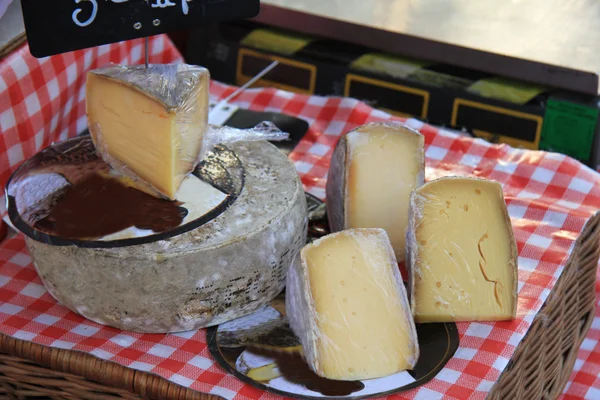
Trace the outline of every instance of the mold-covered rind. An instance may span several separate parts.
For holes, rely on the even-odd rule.
[[[171,238],[134,246],[106,248],[83,248],[75,246],[53,246],[26,237],[28,248],[34,260],[34,264],[46,288],[59,302],[83,316],[99,323],[130,331],[162,333],[184,331],[215,325],[247,314],[270,302],[283,289],[287,272],[296,254],[305,243],[307,232],[307,209],[304,191],[294,166],[276,147],[266,142],[240,142],[227,146],[237,155],[245,170],[245,185],[237,200],[224,212],[201,227]]]
[[[334,150],[331,161],[326,184],[327,214],[329,226],[331,232],[337,232],[345,229],[345,199],[346,191],[347,139],[343,135],[338,142]]]

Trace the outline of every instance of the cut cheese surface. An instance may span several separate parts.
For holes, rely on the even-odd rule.
[[[383,228],[388,234],[398,261],[403,261],[405,257],[405,238],[408,219],[409,200],[411,191],[423,183],[424,175],[424,139],[422,135],[402,125],[387,123],[376,123],[363,126],[345,135],[339,146],[344,146],[345,157],[333,156],[328,185],[342,185],[343,189],[328,188],[328,206],[331,211],[331,224],[334,231],[353,228]],[[343,167],[334,165],[344,163]],[[344,210],[337,212],[336,208]]]
[[[411,304],[416,322],[483,321],[508,320],[515,317],[517,302],[517,256],[516,245],[501,186],[495,182],[478,179],[452,177],[439,179],[428,183],[414,191],[411,200],[411,224],[408,237],[409,266],[411,271]]]
[[[415,326],[411,316],[406,293],[387,234],[382,229],[357,229],[339,232],[322,238],[305,247],[301,252],[301,261],[297,262],[288,275],[286,301],[286,308],[291,327],[301,340],[308,365],[320,376],[338,380],[356,380],[382,377],[414,367],[419,353]]]
[[[183,179],[196,165],[208,119],[208,71],[198,67],[188,69],[175,65],[152,66],[146,71],[137,67],[109,67],[88,73],[86,106],[89,128],[98,152],[112,167],[126,175],[133,175],[147,183],[152,190],[165,197],[173,199]]]
[[[226,199],[227,195],[214,187],[195,176],[190,174],[182,182],[175,196],[176,199],[186,211],[186,215],[180,225],[183,225],[196,220],[214,209]],[[142,237],[154,234],[152,230],[131,227],[124,230],[103,237],[99,239],[105,241],[118,240]]]

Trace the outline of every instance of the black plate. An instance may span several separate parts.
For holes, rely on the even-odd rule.
[[[420,353],[420,357],[414,371],[408,371],[383,378],[351,382],[341,382],[320,378],[311,371],[299,354],[299,341],[290,328],[285,317],[285,291],[267,306],[248,316],[208,329],[207,338],[209,349],[212,355],[224,369],[239,379],[260,389],[290,398],[313,399],[333,398],[340,399],[358,399],[378,397],[412,389],[427,383],[439,373],[457,350],[459,343],[459,337],[456,324],[452,323],[416,324]],[[325,204],[313,195],[306,193],[309,216],[309,230],[307,241],[310,242],[329,233]],[[257,362],[256,367],[260,367],[264,362],[268,366],[248,372],[248,363]],[[266,375],[272,374],[273,379],[268,380],[255,378],[256,373]]]
[[[95,162],[99,160],[90,135],[84,134],[52,145],[38,153],[19,167],[10,178],[6,186],[6,195],[8,206],[8,215],[13,225],[20,231],[34,240],[57,246],[67,246],[72,245],[88,248],[105,248],[131,246],[162,240],[179,235],[199,227],[218,217],[236,201],[244,186],[244,168],[234,152],[223,145],[216,146],[195,169],[192,174],[226,194],[225,199],[209,212],[196,219],[171,230],[142,237],[107,241],[95,240],[80,240],[65,238],[37,230],[24,220],[18,211],[17,200],[14,195],[13,185],[30,176],[48,168],[59,166],[75,167],[88,162]]]
[[[267,112],[261,112],[244,109],[238,109],[224,124],[228,126],[240,129],[249,129],[259,124],[264,121],[268,121],[277,126],[280,130],[289,134],[289,139],[284,141],[275,141],[271,143],[276,146],[286,155],[292,152],[297,145],[307,132],[309,128],[309,123],[302,119],[281,113]]]
[[[412,389],[427,383],[439,373],[458,348],[459,338],[455,323],[416,324],[420,350],[420,357],[414,370],[402,372],[384,378],[347,382],[330,380],[319,377],[311,371],[298,352],[299,341],[292,331],[283,315],[277,316],[278,311],[284,309],[285,293],[282,293],[268,306],[248,316],[208,329],[207,336],[209,350],[217,362],[228,372],[243,381],[265,391],[292,398],[311,399],[333,398],[340,399],[358,399],[378,397]],[[271,375],[273,379],[265,380],[255,378],[253,374]],[[240,329],[226,332],[234,325],[238,325]]]

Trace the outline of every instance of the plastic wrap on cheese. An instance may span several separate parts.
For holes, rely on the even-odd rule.
[[[209,95],[209,72],[205,68],[184,64],[167,64],[165,65],[131,66],[112,65],[88,72],[86,107],[89,129],[99,155],[116,170],[122,174],[145,183],[145,188],[151,194],[172,199],[183,180],[216,144],[247,140],[285,140],[288,136],[267,122],[252,129],[242,130],[230,128],[212,127],[208,125]]]
[[[509,320],[515,317],[517,304],[517,248],[501,187],[497,182],[481,179],[457,177],[447,177],[429,182],[413,191],[410,199],[409,220],[407,235],[407,262],[412,312],[417,323],[437,322],[486,321]]]
[[[287,276],[286,289],[286,313],[291,327],[302,343],[305,360],[312,370],[321,377],[337,380],[358,380],[382,377],[413,368],[419,356],[419,350],[414,322],[411,315],[407,296],[389,238],[384,230],[375,228],[346,230],[323,237],[303,248]]]
[[[399,122],[377,122],[361,126],[342,137],[336,146],[331,160],[326,188],[327,194],[327,213],[331,230],[336,231],[352,228],[384,228],[389,236],[398,261],[405,261],[405,236],[408,220],[408,211],[410,194],[413,189],[423,184],[425,167],[424,154],[424,137],[418,132]]]

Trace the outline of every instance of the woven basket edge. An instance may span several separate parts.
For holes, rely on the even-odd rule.
[[[81,377],[98,384],[114,387],[148,398],[163,398],[165,393],[179,393],[176,399],[213,400],[225,400],[221,397],[213,394],[201,392],[179,385],[151,372],[136,370],[124,366],[113,361],[104,360],[91,354],[76,350],[56,348],[12,337],[0,332],[0,352],[29,361],[42,367]],[[101,369],[110,370],[112,379],[102,376],[98,373]],[[123,378],[128,373],[133,377],[126,382]],[[78,371],[73,371],[73,365],[79,365]],[[61,362],[67,357],[71,358],[68,363]]]
[[[600,211],[597,211],[586,221],[582,230],[576,241],[572,251],[566,263],[563,272],[555,284],[556,287],[563,277],[566,277],[565,270],[571,266],[580,255],[580,250],[583,243],[588,237],[593,229],[596,229],[595,236],[588,239],[595,240],[600,246],[600,226]],[[531,324],[531,328],[540,320],[545,318],[544,309],[549,305],[551,301],[556,301],[552,290],[534,319]],[[507,366],[496,381],[496,383],[489,392],[487,398],[496,398],[498,388],[498,384],[502,383],[502,379],[508,373],[509,369]],[[519,353],[521,347],[527,347],[529,344],[527,340],[532,329],[529,329],[513,353],[513,357]],[[575,347],[579,349],[594,318],[587,322]],[[578,351],[574,351],[566,361],[565,364],[569,370],[572,370],[576,360]],[[564,388],[568,382],[569,375],[565,378],[561,379],[554,392],[557,395],[563,392]],[[595,299],[590,306],[591,310],[596,310]],[[595,261],[596,269],[599,261],[597,256]]]

